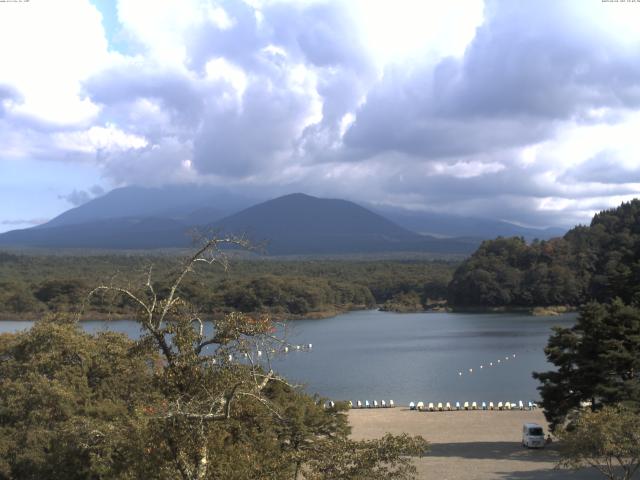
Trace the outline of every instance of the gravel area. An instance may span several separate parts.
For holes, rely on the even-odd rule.
[[[576,471],[554,469],[557,459],[557,444],[552,444],[543,449],[526,449],[521,446],[522,423],[537,423],[543,426],[547,433],[547,425],[541,410],[425,412],[411,411],[402,406],[392,409],[354,409],[349,412],[349,420],[352,426],[352,438],[365,439],[379,437],[387,433],[399,434],[405,432],[414,435],[421,435],[432,444],[429,453],[423,457],[415,460],[420,479],[447,480],[459,479],[472,480],[557,480],[587,480],[604,478],[593,468]]]

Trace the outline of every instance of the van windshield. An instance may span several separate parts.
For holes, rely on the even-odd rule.
[[[539,427],[532,427],[534,428],[529,428],[529,435],[536,436],[543,436],[543,429]]]

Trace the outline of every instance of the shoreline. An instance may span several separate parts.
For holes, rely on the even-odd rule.
[[[521,307],[450,307],[431,309],[398,311],[389,309],[384,309],[382,304],[372,308],[365,305],[351,305],[349,306],[335,306],[335,308],[320,310],[301,314],[258,312],[250,312],[245,314],[249,316],[268,315],[274,322],[305,320],[319,320],[331,318],[350,312],[376,310],[399,314],[413,314],[448,313],[475,314],[492,313],[507,314],[511,313],[522,314],[527,314],[535,317],[540,316],[557,316],[577,312],[579,308],[571,306]],[[22,313],[0,312],[0,322],[7,321],[36,321],[48,315],[65,314],[72,316],[77,316],[78,312],[67,312],[43,311]],[[118,313],[107,313],[95,311],[88,311],[83,313],[80,322],[89,321],[111,321],[132,320],[136,312]],[[203,315],[209,319],[227,313],[223,311]]]

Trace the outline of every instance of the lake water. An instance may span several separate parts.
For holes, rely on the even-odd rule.
[[[314,344],[310,352],[292,352],[274,362],[275,368],[289,380],[306,385],[307,391],[335,399],[354,400],[393,399],[398,405],[421,400],[427,402],[502,401],[537,400],[537,382],[531,376],[531,372],[548,370],[552,367],[546,362],[543,349],[554,325],[569,326],[575,322],[575,314],[552,317],[538,317],[516,314],[464,314],[440,313],[403,314],[375,311],[357,311],[322,320],[301,320],[289,323],[288,340],[293,343]],[[82,324],[87,331],[109,330],[123,332],[133,337],[139,335],[139,326],[133,321],[89,321]],[[0,322],[0,332],[29,328],[31,322],[6,322]]]

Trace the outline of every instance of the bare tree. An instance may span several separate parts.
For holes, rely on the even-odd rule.
[[[277,408],[263,393],[269,382],[284,382],[271,367],[271,358],[291,346],[277,334],[274,323],[266,316],[250,316],[235,312],[219,318],[205,321],[188,299],[180,294],[182,282],[201,264],[208,265],[217,264],[227,270],[228,260],[221,248],[224,244],[248,249],[248,242],[241,238],[228,237],[208,240],[187,260],[168,288],[160,295],[149,268],[145,284],[140,290],[109,284],[100,285],[90,292],[89,299],[100,292],[110,292],[129,299],[137,306],[137,316],[143,331],[139,344],[161,351],[163,362],[157,378],[164,400],[162,409],[153,412],[159,435],[167,444],[176,467],[184,480],[196,480],[209,478],[211,456],[209,440],[213,423],[229,421],[250,404],[275,417],[282,417]]]

